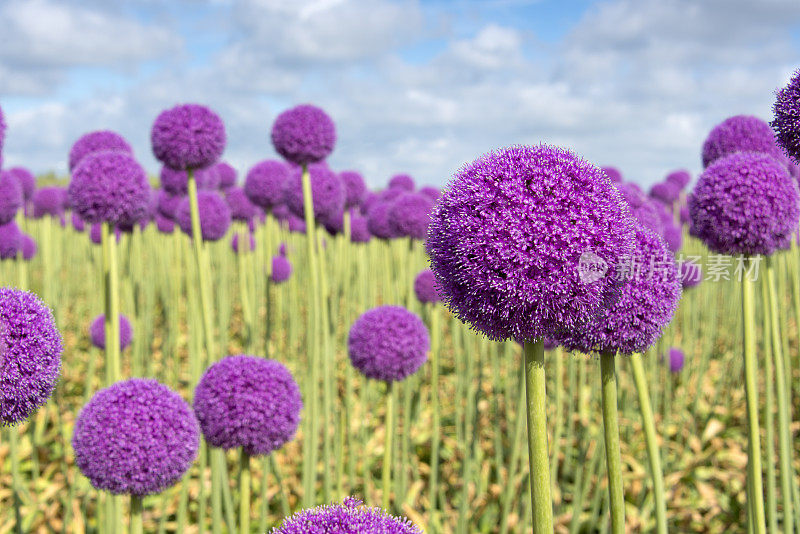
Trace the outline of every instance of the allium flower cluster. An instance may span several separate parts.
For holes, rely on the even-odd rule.
[[[414,289],[416,297],[420,302],[425,304],[430,303],[436,303],[441,301],[442,299],[437,288],[434,272],[428,269],[420,272],[416,277],[414,283]]]
[[[237,179],[237,170],[227,162],[219,162],[212,167],[213,172],[217,175],[219,188],[226,190],[236,185]]]
[[[326,165],[316,164],[308,166],[311,189],[314,218],[323,220],[334,216],[344,210],[345,192],[343,184],[338,175],[329,169]],[[293,167],[285,193],[286,203],[295,215],[302,218],[304,214],[304,199],[302,183],[302,167]]]
[[[224,199],[215,191],[202,190],[198,192],[197,197],[202,239],[208,241],[217,241],[225,235],[232,222],[230,209]],[[181,202],[175,215],[175,219],[182,231],[192,237],[191,209],[189,197],[185,197]]]
[[[100,349],[105,349],[105,314],[100,314],[91,322],[89,330],[90,340],[93,345]],[[124,314],[119,314],[120,346],[120,350],[123,350],[131,344],[133,332],[131,324],[128,318]]]
[[[636,184],[627,182],[617,183],[616,186],[629,208],[631,214],[643,227],[648,228],[657,233],[662,233],[664,229],[664,225],[662,219],[659,214],[658,208],[650,198],[644,194]]]
[[[713,128],[705,141],[702,150],[702,160],[704,168],[708,166],[716,160],[737,152],[757,152],[766,154],[780,160],[782,155],[780,150],[776,143],[775,135],[769,125],[764,121],[754,116],[738,115],[727,119]]]
[[[60,187],[54,186],[39,189],[35,192],[32,200],[33,206],[33,214],[34,218],[41,218],[45,216],[49,216],[60,217],[64,212],[65,206],[66,190]]]
[[[685,361],[685,356],[683,351],[678,348],[672,347],[669,351],[669,365],[671,373],[678,373],[683,369]]]
[[[9,171],[2,171],[0,174],[0,224],[5,224],[13,220],[23,203],[23,195],[21,185],[13,173]]]
[[[344,171],[339,173],[339,177],[345,188],[345,208],[351,208],[360,205],[364,198],[367,192],[365,183],[361,174],[355,171]]]
[[[271,534],[422,534],[423,531],[404,518],[397,518],[378,508],[361,507],[362,502],[352,498],[348,498],[341,504],[324,506],[303,510],[290,517],[285,519],[281,526],[274,529]]]
[[[388,222],[392,232],[395,236],[409,237],[413,239],[424,240],[431,220],[431,212],[434,204],[427,196],[417,193],[405,193],[391,203],[388,213]]]
[[[666,176],[665,181],[671,184],[681,192],[691,181],[691,176],[689,172],[685,170],[677,170],[672,172],[671,172]]]
[[[198,169],[211,166],[221,157],[226,144],[226,135],[224,125],[220,117],[207,107],[195,104],[183,104],[164,111],[157,117],[151,131],[151,142],[154,155],[160,161],[171,168],[179,170]]]
[[[246,222],[251,220],[259,214],[259,208],[254,204],[250,200],[243,189],[238,187],[230,187],[225,190],[225,197],[231,212],[231,216],[233,220],[242,221]]]
[[[29,200],[32,198],[36,188],[36,178],[29,170],[23,167],[13,167],[8,169],[8,172],[12,174],[16,179],[20,186],[24,200]]]
[[[388,186],[389,189],[399,189],[403,191],[410,192],[414,191],[415,187],[415,183],[413,179],[410,175],[406,174],[397,174],[392,177],[389,181]]]
[[[276,284],[282,283],[288,280],[292,274],[293,268],[291,262],[283,255],[278,255],[273,257],[271,267],[271,281]]]
[[[318,162],[326,158],[333,150],[336,140],[336,133],[334,124],[330,117],[321,109],[312,105],[300,105],[281,113],[276,119],[271,132],[271,138],[276,151],[287,160],[298,165],[304,165]]]
[[[74,143],[69,154],[69,169],[71,173],[87,155],[102,151],[120,151],[132,155],[132,149],[129,143],[120,135],[112,131],[106,130],[101,130],[85,134]]]
[[[22,243],[22,234],[14,220],[0,226],[0,259],[3,260],[12,259],[16,257]]]
[[[29,261],[33,259],[37,253],[38,249],[36,242],[33,237],[27,234],[22,234],[21,243],[22,254],[25,261]]]
[[[776,93],[776,100],[773,106],[774,119],[770,123],[776,134],[777,141],[783,149],[796,163],[800,163],[800,69],[793,74],[788,84]]]
[[[624,180],[621,173],[617,168],[609,166],[601,167],[601,169],[611,181],[613,183],[620,183]]]
[[[272,209],[283,203],[286,189],[288,185],[291,171],[287,164],[276,160],[266,160],[256,164],[248,171],[245,181],[244,189],[245,193],[252,203],[266,210]]]
[[[670,182],[660,182],[662,183],[657,183],[652,186],[649,193],[650,197],[666,205],[671,205],[679,199],[680,195],[680,190],[677,186]]]
[[[389,222],[389,211],[391,206],[391,202],[376,202],[369,210],[367,214],[367,226],[370,233],[375,237],[382,239],[389,239],[397,237],[392,228]]]

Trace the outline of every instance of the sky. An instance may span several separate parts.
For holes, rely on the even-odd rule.
[[[258,160],[277,157],[268,136],[277,113],[303,102],[323,107],[336,122],[338,142],[329,162],[333,168],[360,170],[372,188],[382,187],[394,173],[410,173],[420,185],[443,185],[461,166],[488,151],[510,145],[546,143],[566,146],[598,165],[616,165],[626,179],[648,186],[678,167],[699,173],[701,144],[711,127],[732,115],[751,114],[769,121],[775,89],[785,84],[800,62],[800,0],[253,0],[121,0],[0,0],[0,18],[4,25],[0,59],[0,103],[9,125],[4,150],[4,166],[24,165],[39,173],[53,171],[66,177],[68,149],[81,134],[98,129],[113,129],[129,139],[140,162],[154,175],[160,169],[150,150],[149,131],[158,112],[179,103],[194,102],[208,105],[224,119],[229,142],[223,157],[239,170],[240,180]]]

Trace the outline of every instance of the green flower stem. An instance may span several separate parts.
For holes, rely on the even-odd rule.
[[[600,354],[600,360],[602,387],[602,405],[605,449],[608,474],[609,497],[612,529],[613,534],[625,534],[625,510],[622,480],[622,472],[618,420],[617,393],[617,382],[615,368],[615,353],[605,351]]]
[[[385,427],[385,434],[384,453],[382,469],[382,508],[388,511],[390,503],[391,483],[392,451],[392,442],[394,419],[395,390],[392,386],[392,382],[387,382],[386,398],[387,402],[384,429]]]
[[[134,495],[131,495],[130,502],[130,534],[143,534],[142,507],[143,509],[142,497]]]
[[[544,362],[544,347],[542,339],[531,342],[525,342],[524,347],[524,372],[526,379],[526,386],[530,489],[533,530],[534,534],[554,533],[553,512],[549,467],[547,434],[546,397],[546,384]]]
[[[630,358],[636,388],[639,402],[639,408],[645,435],[646,445],[652,480],[655,504],[656,522],[656,529],[658,534],[667,534],[666,503],[664,481],[653,411],[648,390],[648,385],[641,354],[635,352]]]
[[[15,527],[15,534],[22,534],[23,530],[21,508],[21,492],[22,488],[19,470],[19,453],[18,449],[19,431],[17,426],[11,426],[9,429],[9,454],[11,462],[12,487]]]
[[[239,527],[240,534],[250,534],[250,529],[251,479],[250,466],[250,455],[242,448],[240,456],[240,478]]]
[[[432,523],[436,525],[438,479],[439,471],[439,456],[441,424],[439,401],[439,371],[440,329],[439,318],[441,309],[434,304],[430,309],[431,355],[431,404],[433,412],[432,423],[429,497]]]
[[[772,342],[769,300],[769,290],[767,276],[763,276],[761,293],[764,353],[763,361],[765,362],[765,398],[764,413],[766,446],[765,450],[766,462],[765,466],[766,476],[766,520],[770,532],[778,533],[777,491],[774,442],[775,444],[774,421],[775,400],[774,395],[774,374],[771,344]]]

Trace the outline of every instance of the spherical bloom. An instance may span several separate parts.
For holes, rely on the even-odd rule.
[[[29,170],[23,167],[13,167],[7,170],[16,178],[20,186],[24,200],[30,200],[35,192],[36,186],[36,178]]]
[[[55,387],[59,374],[63,347],[60,334],[56,327],[51,311],[33,294],[15,288],[3,287],[0,291],[0,425],[20,423],[25,420],[50,397]]]
[[[428,331],[425,325],[419,317],[406,309],[398,306],[381,306],[370,310],[361,315],[351,327],[348,338],[348,353],[353,366],[367,377],[387,382],[400,381],[416,372],[427,359],[430,342]]]
[[[171,194],[164,190],[159,190],[157,201],[157,209],[160,214],[169,219],[174,219],[176,213],[180,205],[186,197],[185,195],[181,196]]]
[[[636,248],[633,256],[627,259],[629,264],[617,273],[624,280],[619,300],[609,308],[603,310],[585,326],[564,334],[558,340],[569,350],[578,350],[586,353],[606,351],[625,354],[645,351],[658,339],[663,329],[671,320],[681,295],[681,283],[673,257],[660,236],[648,229],[640,228],[636,230]]]
[[[679,251],[682,245],[682,229],[678,226],[672,223],[670,223],[665,225],[662,235],[670,251],[676,253]]]
[[[85,229],[85,222],[77,213],[73,212],[71,215],[71,223],[74,230],[78,232],[83,232]]]
[[[408,192],[414,191],[415,187],[415,183],[413,179],[410,175],[406,174],[397,174],[392,177],[389,181],[388,186],[389,189],[399,189]]]
[[[203,190],[198,192],[197,197],[200,221],[200,227],[203,241],[215,241],[221,239],[226,233],[231,224],[231,211],[224,199],[216,192]],[[175,216],[176,221],[184,233],[191,236],[192,232],[190,201],[186,196],[179,206]]]
[[[777,141],[787,154],[797,162],[800,162],[800,69],[793,74],[788,84],[776,93],[776,100],[773,106],[774,118],[771,125],[775,132]]]
[[[226,135],[224,125],[220,117],[207,107],[195,104],[183,104],[164,111],[156,119],[151,131],[151,142],[154,155],[160,161],[171,168],[180,170],[204,168],[214,164],[223,153],[226,143]]]
[[[613,183],[619,183],[623,181],[623,178],[621,173],[617,168],[609,166],[604,166],[606,167],[601,167],[601,169],[611,181]]]
[[[259,212],[259,208],[254,204],[250,200],[243,189],[238,187],[230,187],[225,190],[225,197],[231,212],[231,216],[233,220],[244,221],[248,221],[254,218]]]
[[[657,183],[652,186],[649,194],[650,198],[654,199],[666,205],[671,205],[679,199],[680,195],[680,191],[676,186],[669,182],[663,182],[661,183]]]
[[[685,262],[681,261],[678,266],[679,274],[683,289],[685,289],[697,286],[703,280],[703,274],[701,265],[691,262]]]
[[[249,355],[237,355],[227,357],[209,367],[199,382],[195,391],[194,407],[205,439],[211,446],[225,449],[242,448],[250,455],[266,455],[278,449],[293,438],[299,423],[302,400],[299,388],[290,372],[279,362]]]
[[[105,314],[99,314],[92,322],[89,329],[90,340],[93,345],[100,349],[105,349]],[[124,350],[132,343],[132,327],[128,318],[124,314],[119,314],[120,344],[120,350]]]
[[[619,183],[615,185],[628,205],[631,215],[644,227],[652,230],[657,233],[662,233],[664,229],[663,221],[659,215],[658,208],[652,200],[643,193],[639,187],[632,183]]]
[[[63,214],[64,210],[64,202],[67,191],[63,188],[54,186],[52,187],[47,187],[36,190],[33,197],[33,214],[34,218],[41,218],[45,216],[52,216],[57,217]]]
[[[218,177],[218,187],[225,190],[236,185],[237,177],[237,170],[227,162],[220,162],[215,165],[212,168]]]
[[[291,214],[287,221],[287,227],[290,232],[294,233],[298,233],[305,234],[307,229],[305,221],[301,218]]]
[[[672,347],[669,351],[669,365],[671,373],[678,373],[683,369],[685,361],[685,356],[682,350],[678,348]]]
[[[92,243],[96,245],[101,245],[102,241],[102,224],[98,223],[94,223],[90,228],[89,236]],[[118,227],[114,227],[113,231],[115,238],[115,242],[118,244],[121,236],[121,232]]]
[[[367,215],[367,226],[370,233],[374,236],[381,239],[390,239],[396,236],[389,222],[389,212],[391,205],[389,202],[380,202],[373,205]]]
[[[370,241],[372,236],[368,228],[368,223],[366,218],[358,214],[353,214],[351,218],[351,242],[356,243],[366,243]]]
[[[279,284],[285,282],[290,278],[293,269],[290,261],[284,256],[280,254],[272,258],[272,266],[271,279],[273,283]]]
[[[426,186],[421,188],[418,192],[426,196],[434,202],[438,200],[442,196],[442,192],[437,188],[429,186]]]
[[[439,293],[434,273],[428,269],[420,272],[416,277],[414,283],[414,291],[419,301],[423,303],[433,303],[440,302],[442,299]]]
[[[193,175],[196,181],[197,188],[200,189],[216,190],[220,188],[221,179],[217,171],[217,165],[212,165],[211,167],[198,169],[194,171]]]
[[[330,117],[320,108],[310,105],[300,105],[281,113],[276,119],[272,129],[271,138],[276,151],[288,161],[301,165],[318,162],[326,158],[333,150],[336,140],[335,126]]]
[[[14,220],[0,226],[0,259],[4,260],[15,258],[22,245],[22,234]]]
[[[344,171],[339,173],[339,177],[343,184],[345,189],[345,208],[349,208],[360,205],[366,194],[366,186],[363,178],[361,174],[355,171]]]
[[[396,235],[416,239],[424,240],[431,220],[431,211],[433,207],[433,203],[427,196],[417,193],[407,193],[397,198],[390,206],[388,213],[388,221],[393,233]]]
[[[176,170],[164,165],[163,165],[160,172],[160,182],[163,191],[172,195],[181,196],[186,195],[188,191],[188,173],[184,170]]]
[[[344,186],[338,175],[323,165],[309,165],[308,169],[311,187],[313,209],[314,217],[318,219],[324,219],[344,210],[345,194]],[[295,215],[299,217],[304,217],[304,199],[302,183],[302,168],[297,167],[292,170],[285,193],[286,203]]]
[[[73,172],[68,191],[69,196],[75,212],[84,220],[90,223],[108,222],[114,225],[135,222],[148,215],[151,194],[147,176],[143,168],[128,153],[105,151],[87,155]]]
[[[768,124],[764,121],[754,116],[738,115],[727,119],[713,128],[706,139],[702,149],[702,160],[704,168],[708,166],[716,160],[737,152],[748,151],[764,153],[780,160],[782,155],[780,150],[776,143],[775,135]]]
[[[406,193],[405,189],[399,188],[389,188],[379,192],[378,197],[379,201],[386,202],[391,202],[395,200],[402,195]]]
[[[665,181],[673,185],[679,191],[683,190],[691,181],[691,176],[689,172],[685,170],[677,170],[669,173],[666,177]]]
[[[377,192],[367,191],[363,200],[360,207],[362,214],[366,215],[370,210],[376,203],[380,202],[380,196]]]
[[[112,131],[106,130],[101,130],[88,133],[79,138],[73,145],[69,154],[69,168],[71,173],[87,155],[102,151],[120,151],[132,155],[132,149],[129,143],[120,135]]]
[[[248,171],[245,181],[244,189],[245,193],[252,203],[266,210],[272,209],[283,203],[286,188],[288,184],[291,171],[290,167],[283,162],[272,160],[266,160],[256,164]]]
[[[29,261],[33,259],[37,252],[38,248],[36,242],[33,237],[27,234],[22,234],[21,243],[22,254],[25,261]]]
[[[362,502],[348,497],[343,503],[303,510],[290,517],[285,519],[281,526],[273,530],[271,534],[422,534],[423,531],[404,518],[397,518],[378,508],[369,508],[360,506]]]
[[[544,145],[511,147],[487,154],[465,166],[459,171],[435,206],[427,240],[427,249],[443,298],[458,317],[494,340],[517,339],[527,342],[578,328],[613,303],[619,294],[619,283],[613,275],[622,260],[633,252],[634,222],[621,195],[602,171],[566,149]]]
[[[79,413],[72,440],[76,464],[95,488],[117,494],[130,494],[140,496],[156,494],[177,483],[190,468],[197,455],[199,444],[198,423],[189,405],[175,392],[155,380],[134,378],[113,385],[96,393]]]
[[[173,219],[165,217],[159,212],[154,218],[157,230],[161,233],[168,234],[173,233],[175,224]]]
[[[238,254],[240,249],[239,245],[240,243],[240,235],[238,232],[234,234],[231,243],[231,245],[233,252]],[[249,250],[251,251],[255,250],[256,245],[254,235],[248,231]]]
[[[740,152],[720,159],[711,164],[702,174],[688,200],[693,232],[714,252],[725,254],[772,254],[775,250],[788,247],[791,235],[797,231],[800,214],[798,187],[783,165],[768,155],[754,152]]]
[[[2,171],[0,174],[0,224],[5,224],[13,220],[17,212],[23,203],[23,196],[20,182],[16,179],[15,175],[8,171]]]

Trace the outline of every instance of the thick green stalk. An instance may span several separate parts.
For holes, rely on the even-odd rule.
[[[440,330],[439,320],[440,310],[435,304],[430,310],[431,350],[431,402],[433,413],[432,423],[430,472],[429,497],[432,523],[436,524],[435,517],[437,513],[437,498],[439,467],[440,429],[441,422],[440,418],[439,395],[439,349]]]
[[[250,461],[250,455],[242,448],[240,456],[240,483],[239,530],[240,534],[250,534],[250,502],[251,484]]]
[[[130,502],[130,534],[143,534],[142,507],[142,497],[134,495],[131,495]]]
[[[534,534],[554,533],[553,512],[549,466],[547,436],[546,395],[546,387],[544,361],[544,346],[542,340],[524,343],[524,373],[526,377],[526,388],[530,486],[531,505]]]
[[[766,477],[766,519],[769,532],[778,532],[777,490],[774,442],[775,444],[774,421],[775,400],[774,395],[774,375],[772,351],[772,344],[769,298],[768,276],[763,276],[761,292],[764,353],[763,361],[765,362],[765,398],[764,413],[766,446],[765,451],[766,461],[765,465]]]
[[[18,445],[19,431],[17,426],[11,426],[9,429],[9,453],[11,462],[12,484],[15,530],[15,534],[22,534],[23,530],[22,524],[21,503],[21,491],[22,487],[20,479],[19,466],[19,456]]]
[[[391,483],[392,449],[392,441],[394,421],[395,388],[393,388],[391,382],[387,382],[387,388],[386,395],[387,403],[384,429],[385,427],[385,436],[384,453],[382,471],[382,508],[388,511],[390,503]]]
[[[105,316],[104,322],[105,336],[106,387],[120,380],[120,365],[119,361],[120,353],[119,330],[119,293],[116,256],[116,238],[109,224],[104,222],[101,229],[101,246],[103,250],[103,272]]]
[[[621,459],[618,422],[617,391],[617,382],[615,368],[615,354],[608,351],[603,351],[600,356],[601,377],[602,385],[602,404],[604,435],[608,476],[609,497],[612,528],[613,534],[624,534],[625,528],[625,514]]]

